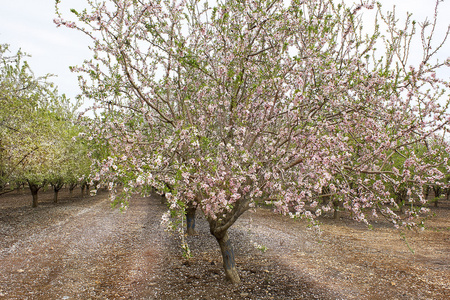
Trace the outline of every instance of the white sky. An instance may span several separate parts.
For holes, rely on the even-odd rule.
[[[82,64],[83,60],[91,56],[88,48],[89,40],[84,36],[78,32],[64,28],[57,28],[53,21],[55,17],[54,8],[55,0],[0,0],[0,43],[10,45],[12,55],[20,48],[32,57],[26,59],[29,63],[32,70],[36,76],[41,76],[49,73],[58,75],[50,80],[58,85],[60,93],[64,93],[70,98],[74,98],[79,92],[77,79],[77,75],[69,71],[69,66]],[[83,0],[76,0],[64,1],[63,2],[80,2]]]
[[[20,48],[33,57],[27,59],[36,76],[40,76],[49,73],[57,75],[52,81],[58,85],[60,93],[64,93],[70,98],[74,98],[79,92],[77,76],[69,71],[69,66],[82,64],[83,60],[92,57],[88,48],[89,41],[82,33],[62,27],[57,28],[53,21],[55,17],[54,8],[55,0],[0,0],[0,44],[6,43],[11,45],[12,54]],[[397,16],[405,17],[406,11],[412,12],[414,20],[423,21],[427,15],[431,19],[434,12],[435,1],[431,0],[381,0],[384,10],[391,9],[394,3],[397,7]],[[441,32],[445,31],[449,22],[448,15],[450,15],[450,0],[445,0],[440,7],[441,24],[437,27]],[[84,0],[62,0],[65,15],[69,17],[68,9],[83,7]],[[446,47],[442,51],[442,60],[446,55],[450,56],[450,41],[447,41]],[[449,76],[450,72],[444,72],[445,76]],[[418,45],[412,48],[422,48]],[[346,0],[347,3],[353,0]]]

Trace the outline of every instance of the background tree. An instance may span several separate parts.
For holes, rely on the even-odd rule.
[[[1,64],[0,73],[0,106],[3,108],[0,110],[1,170],[1,187],[7,185],[11,188],[10,181],[13,173],[35,149],[31,147],[20,152],[19,149],[23,149],[31,135],[25,124],[29,124],[33,111],[31,107],[37,106],[37,95],[40,91],[36,81],[30,72],[27,63],[22,58],[25,54],[20,51],[14,55],[9,55],[8,45],[0,45],[0,60]]]
[[[43,77],[35,78],[28,65],[22,58],[27,55],[20,51],[14,55],[9,55],[8,45],[1,45],[0,52],[1,57],[0,82],[1,87],[0,92],[1,109],[0,116],[0,123],[2,151],[2,177],[3,185],[8,184],[10,188],[15,185],[13,180],[26,181],[20,172],[30,158],[39,150],[46,151],[40,148],[39,141],[39,133],[46,129],[44,125],[48,116],[45,112],[47,111],[47,107],[54,98],[52,91],[52,85],[46,82],[47,77]]]
[[[84,180],[88,177],[91,171],[91,160],[89,156],[88,157],[89,152],[88,145],[82,140],[77,138],[82,131],[82,127],[75,127],[75,131],[72,135],[72,143],[70,143],[68,151],[66,155],[68,157],[66,166],[64,170],[64,174],[65,182],[69,189],[70,195],[71,197],[75,187],[78,185],[82,185]]]
[[[0,112],[0,143],[1,155],[0,160],[1,174],[0,178],[2,187],[8,185],[10,191],[15,183],[27,182],[33,196],[33,208],[38,205],[37,193],[43,187],[50,183],[54,188],[56,198],[57,193],[64,183],[64,176],[63,167],[70,157],[68,153],[74,130],[74,114],[76,107],[63,95],[59,95],[58,91],[49,80],[50,75],[36,78],[24,58],[26,55],[20,51],[14,55],[9,55],[8,45],[1,45],[0,50],[1,65],[0,72],[0,104],[2,108]]]
[[[82,182],[90,173],[90,160],[87,154],[88,150],[83,142],[76,138],[80,132],[80,128],[71,122],[66,122],[61,124],[60,133],[58,137],[57,145],[53,145],[53,150],[51,154],[52,158],[51,159],[52,163],[49,172],[49,181],[54,191],[54,201],[56,204],[58,197],[58,193],[65,184],[68,188],[71,195],[75,186]]]
[[[96,101],[96,106],[109,111],[109,119],[100,119],[92,129],[91,139],[109,138],[110,154],[101,161],[98,177],[110,182],[122,182],[128,195],[151,186],[165,192],[171,209],[185,211],[189,204],[197,205],[206,216],[212,233],[221,248],[226,276],[232,282],[240,282],[227,229],[259,199],[268,199],[277,212],[310,219],[330,209],[328,205],[319,205],[320,196],[326,188],[329,196],[342,198],[343,207],[351,212],[356,220],[367,222],[367,214],[382,214],[398,226],[414,226],[413,220],[424,202],[422,184],[440,180],[443,175],[429,159],[430,153],[416,154],[412,149],[434,135],[448,130],[447,92],[448,82],[437,77],[435,71],[450,63],[433,60],[436,52],[447,39],[448,33],[434,49],[431,45],[435,23],[424,22],[420,27],[408,17],[404,26],[399,28],[395,14],[382,15],[380,10],[373,34],[363,34],[361,12],[374,6],[366,3],[350,7],[328,0],[291,1],[263,0],[249,2],[229,0],[216,2],[180,0],[144,2],[122,0],[105,3],[87,2],[90,8],[79,12],[72,10],[76,20],[55,19],[55,23],[80,30],[92,38],[93,58],[72,69],[86,75],[79,79],[85,95]],[[410,189],[412,204],[407,210],[408,218],[402,218],[391,208],[396,205],[389,189],[407,182],[415,183]],[[409,65],[408,57],[411,38],[418,28],[422,38],[423,60],[415,68]],[[400,153],[408,153],[400,171],[391,164],[392,157]],[[385,23],[386,35],[380,33],[379,22]],[[384,47],[384,51],[374,49]]]
[[[436,139],[431,141],[427,145],[430,152],[434,153],[435,156],[441,158],[441,163],[436,165],[439,171],[444,175],[441,179],[436,181],[431,184],[431,188],[434,193],[434,199],[431,201],[434,202],[434,206],[437,207],[439,200],[443,198],[446,193],[448,201],[448,193],[450,173],[449,153],[445,147],[446,143],[444,139]]]

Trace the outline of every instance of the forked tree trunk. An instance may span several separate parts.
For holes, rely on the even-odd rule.
[[[54,203],[57,203],[58,201],[58,196],[59,192],[63,186],[63,184],[61,183],[59,184],[57,184],[53,185],[54,195],[53,199]]]
[[[73,194],[73,190],[75,189],[76,185],[77,184],[73,184],[73,183],[69,185],[69,197],[72,198]]]
[[[32,207],[34,208],[38,207],[38,192],[40,188],[41,187],[35,184],[29,183],[29,187],[32,195]]]
[[[195,227],[195,221],[196,211],[197,207],[190,203],[190,204],[187,205],[186,214],[186,223],[187,227],[186,232],[188,236],[191,236],[196,234]]]
[[[231,283],[240,283],[240,278],[236,268],[234,251],[228,235],[227,230],[219,234],[214,234],[215,237],[219,244],[221,251],[223,259],[223,265],[226,277]]]

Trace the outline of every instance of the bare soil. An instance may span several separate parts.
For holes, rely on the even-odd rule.
[[[78,193],[71,198],[66,191],[61,192],[59,203],[53,203],[51,191],[40,193],[40,207],[31,209],[31,196],[27,190],[0,196],[0,299],[310,299],[450,299],[450,202],[441,202],[438,208],[432,208],[436,216],[426,222],[426,229],[420,232],[408,231],[403,235],[381,219],[374,223],[374,229],[370,230],[363,224],[356,223],[343,213],[339,219],[321,218],[321,234],[307,228],[308,223],[273,214],[267,209],[261,208],[245,213],[230,230],[242,283],[238,285],[231,285],[225,281],[219,249],[216,241],[209,233],[207,223],[200,213],[197,214],[197,235],[187,238],[194,255],[190,260],[183,259],[178,237],[164,231],[160,224],[162,214],[168,209],[157,195],[148,198],[134,197],[126,214],[111,209],[106,192],[93,197],[83,197]],[[266,253],[256,249],[254,243],[267,247]]]

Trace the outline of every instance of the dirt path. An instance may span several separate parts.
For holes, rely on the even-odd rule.
[[[406,243],[398,231],[391,228],[387,223],[381,222],[375,224],[375,230],[368,230],[366,226],[356,223],[345,217],[338,220],[322,219],[322,234],[318,235],[310,231],[306,231],[303,223],[277,216],[266,210],[259,210],[253,217],[254,240],[269,247],[266,254],[273,259],[277,257],[280,266],[308,275],[311,281],[316,283],[319,289],[325,289],[344,299],[450,299],[450,212],[447,207],[439,210],[439,216],[427,223],[429,227],[423,232],[405,232]],[[269,217],[274,222],[266,223]]]
[[[406,235],[408,243],[416,252],[412,254],[398,233],[380,221],[372,232],[344,217],[338,220],[322,219],[324,233],[320,235],[307,229],[305,223],[278,216],[265,209],[245,213],[230,230],[242,283],[238,285],[230,285],[224,281],[221,258],[216,241],[211,237],[207,223],[201,215],[197,214],[197,235],[187,239],[195,257],[187,261],[182,258],[178,240],[160,227],[161,215],[167,209],[158,197],[133,199],[126,214],[110,209],[106,193],[93,197],[69,199],[68,195],[63,193],[59,204],[51,203],[51,192],[41,195],[41,205],[36,209],[31,208],[28,194],[12,194],[0,198],[0,299],[243,299],[450,299],[450,223],[450,203],[437,210],[438,216],[427,223],[429,228],[421,233],[410,232]],[[254,247],[255,243],[268,248],[264,253]]]
[[[2,247],[0,251],[0,298],[9,299],[81,299],[132,298],[154,284],[155,274],[164,231],[152,232],[150,240],[148,237],[147,226],[152,229],[160,227],[150,223],[159,223],[158,215],[160,206],[144,198],[137,199],[130,210],[124,214],[110,208],[106,193],[93,198],[89,198],[74,202],[63,202],[59,204],[44,203],[35,211],[26,207],[10,208],[6,217],[3,210],[2,219],[9,218],[5,223],[14,227],[9,236],[3,236]]]

